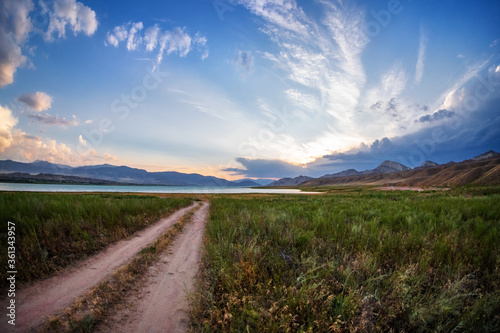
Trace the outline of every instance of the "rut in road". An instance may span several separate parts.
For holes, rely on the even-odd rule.
[[[76,298],[82,295],[92,287],[104,280],[115,271],[115,269],[124,264],[137,254],[140,250],[154,241],[182,218],[187,213],[199,204],[195,203],[190,206],[180,209],[166,218],[160,220],[152,226],[140,231],[130,238],[119,242],[109,247],[105,250],[85,260],[73,267],[69,268],[60,274],[34,284],[16,292],[16,326],[8,325],[6,320],[0,321],[0,332],[25,332],[36,328],[51,316],[63,310],[74,302]]]
[[[160,332],[186,332],[188,328],[188,317],[187,312],[189,308],[186,292],[193,289],[196,275],[199,269],[201,258],[201,250],[205,226],[208,217],[209,203],[204,202],[199,210],[195,212],[191,222],[184,226],[182,233],[177,236],[169,249],[163,254],[158,262],[150,268],[144,287],[137,292],[129,294],[124,301],[125,306],[98,328],[98,332],[132,332],[136,333],[145,332],[151,333]]]

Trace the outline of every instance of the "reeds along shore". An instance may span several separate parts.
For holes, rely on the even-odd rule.
[[[500,328],[500,193],[497,188],[461,188],[450,193],[386,193],[365,191],[334,195],[248,198],[218,198],[211,201],[211,220],[207,227],[203,269],[197,292],[193,297],[192,319],[195,331],[260,331],[273,332],[296,331],[310,332],[429,331],[494,331]]]
[[[7,229],[7,221],[15,222],[16,228],[16,242],[18,278],[20,282],[28,282],[50,274],[111,244],[124,238],[179,209],[192,203],[192,199],[179,197],[175,198],[160,198],[149,196],[114,194],[71,194],[49,193],[0,193],[0,219],[5,233]],[[0,256],[7,263],[7,238],[1,238],[2,244],[0,251]],[[3,279],[0,285],[5,286],[7,281]]]

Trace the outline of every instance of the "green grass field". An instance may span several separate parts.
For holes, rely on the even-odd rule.
[[[7,221],[15,222],[16,238],[16,268],[18,272],[18,279],[25,282],[34,280],[54,272],[105,247],[110,244],[124,238],[179,209],[190,204],[193,199],[185,198],[160,198],[149,196],[114,194],[68,194],[46,193],[0,193],[0,206],[1,238],[0,257],[5,265],[7,264]],[[4,279],[0,284],[3,287],[8,281]]]
[[[349,193],[328,194],[312,196],[221,197],[212,199],[210,222],[207,227],[202,270],[197,292],[192,295],[192,310],[193,331],[218,332],[359,332],[382,331],[495,332],[500,330],[500,195],[497,189],[478,188],[431,193],[353,191]]]
[[[193,332],[286,332],[350,332],[389,331],[500,332],[500,192],[498,187],[465,187],[446,192],[380,192],[358,187],[331,187],[322,195],[212,195],[210,219],[207,227],[202,267],[197,291],[191,295]],[[46,276],[125,237],[182,207],[189,205],[194,199],[180,196],[161,198],[150,196],[107,194],[0,193],[0,219],[2,223],[0,256],[7,263],[7,220],[16,223],[17,277],[25,283]]]

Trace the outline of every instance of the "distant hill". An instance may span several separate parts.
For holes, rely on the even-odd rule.
[[[8,160],[4,160],[0,162],[0,172],[7,173],[17,172],[29,174],[45,174],[71,176],[106,181],[133,184],[148,185],[166,185],[189,186],[209,186],[228,187],[251,186],[261,186],[259,183],[246,181],[242,184],[211,176],[205,176],[198,174],[188,174],[170,171],[164,172],[149,172],[145,170],[123,166],[115,166],[107,164],[90,166],[74,167],[41,161],[37,161],[30,163],[25,163]]]
[[[56,184],[73,184],[96,185],[127,185],[124,183],[95,179],[72,176],[57,175],[40,173],[35,175],[27,173],[16,172],[14,173],[8,173],[0,174],[0,182],[15,183],[33,183]]]
[[[426,161],[419,166],[414,168],[415,170],[427,168],[432,167],[438,166],[439,164],[432,161]]]
[[[312,177],[302,176],[298,176],[300,177],[290,178],[283,178],[273,182],[268,185],[269,186],[294,186],[306,181],[307,181],[313,178]]]
[[[487,152],[472,158],[473,159],[467,161],[477,161],[485,159],[495,158],[496,157],[500,157],[500,153],[498,153],[492,150],[491,150]]]
[[[471,183],[478,184],[498,184],[500,180],[500,153],[491,150],[485,153],[462,162],[451,162],[440,166],[436,162],[427,161],[415,169],[411,169],[404,165],[393,161],[386,160],[374,169],[362,171],[350,169],[316,178],[301,176],[293,178],[285,178],[269,183],[269,179],[243,179],[236,181],[229,181],[225,179],[197,174],[188,174],[170,171],[162,172],[149,172],[145,170],[123,166],[116,166],[107,164],[88,166],[74,167],[42,161],[37,161],[30,163],[25,163],[8,160],[0,161],[0,173],[20,173],[11,177],[11,181],[29,181],[55,182],[118,183],[145,185],[207,186],[228,187],[256,187],[265,185],[270,186],[322,185],[339,184],[369,184],[380,185],[387,184],[424,186],[459,185]],[[53,177],[54,176],[65,176],[69,178]]]
[[[352,176],[356,176],[372,174],[378,174],[410,170],[410,168],[403,165],[399,163],[387,160],[386,160],[374,169],[371,170],[359,171],[352,169],[345,170],[337,173],[332,174],[328,174],[320,177],[321,178],[332,178]]]
[[[402,171],[411,169],[399,163],[391,161],[386,160],[374,169],[371,170],[359,171],[352,169],[345,170],[337,173],[332,174],[328,174],[320,177],[321,179],[334,178],[353,176],[357,176],[373,174],[379,174]],[[268,185],[271,186],[292,186],[296,185],[313,178],[305,176],[300,176],[295,178],[283,178]]]
[[[337,185],[343,184],[366,185],[420,186],[453,186],[469,184],[500,184],[500,154],[491,151],[487,153],[482,154],[472,159],[461,162],[441,165],[432,162],[424,164],[414,169],[406,169],[398,172],[380,173],[373,173],[341,177],[319,178],[307,180],[299,185],[306,186]]]
[[[257,187],[262,186],[262,185],[253,181],[248,180],[244,180],[242,181],[234,181],[234,183],[241,187]]]
[[[354,169],[349,169],[336,173],[332,174],[328,174],[320,177],[321,178],[330,178],[341,177],[358,175],[362,175],[363,173],[364,172],[360,172]]]
[[[264,179],[245,179],[235,180],[234,182],[242,184],[240,183],[244,181],[248,181],[258,184],[256,185],[251,185],[254,186],[266,186],[275,180],[271,179],[268,179],[262,178]]]
[[[411,170],[411,168],[397,162],[387,160],[382,163],[376,168],[365,174],[380,174],[396,172]]]

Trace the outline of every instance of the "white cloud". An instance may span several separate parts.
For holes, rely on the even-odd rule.
[[[136,36],[137,33],[143,29],[143,23],[141,22],[136,22],[138,23],[133,23],[128,34],[127,40],[127,44],[126,46],[129,51],[134,50],[142,43],[142,37],[140,36]]]
[[[94,11],[80,2],[73,0],[67,0],[63,1],[54,1],[51,9],[42,1],[44,10],[49,16],[49,25],[48,29],[44,35],[44,38],[49,41],[54,40],[54,35],[56,35],[60,38],[64,38],[66,35],[66,28],[68,27],[75,35],[82,32],[88,36],[93,35],[99,25]]]
[[[49,3],[40,0],[41,15],[48,15],[49,19],[49,24],[46,32],[35,29],[35,31],[29,15],[34,11],[34,4],[32,0],[1,0],[0,6],[0,88],[14,82],[14,75],[18,68],[24,65],[32,66],[27,57],[23,53],[22,49],[26,48],[29,54],[34,50],[27,45],[30,32],[42,33],[46,41],[54,41],[54,34],[58,37],[65,37],[66,29],[67,25],[75,35],[81,32],[90,36],[96,31],[98,24],[96,17],[95,12],[81,3],[74,0],[56,1]]]
[[[194,37],[194,39],[193,41],[195,45],[197,45],[198,50],[201,52],[202,52],[201,60],[205,60],[209,55],[209,50],[207,46],[207,39],[204,35],[203,37],[199,32],[197,32]]]
[[[31,120],[35,121],[43,125],[50,126],[59,126],[64,127],[73,126],[77,126],[80,124],[76,121],[70,121],[63,117],[55,116],[48,114],[30,114],[26,116]]]
[[[14,79],[14,74],[20,66],[26,63],[26,57],[22,55],[20,46],[11,40],[4,30],[0,28],[0,87],[2,87],[13,83]]]
[[[428,40],[424,32],[422,27],[421,26],[420,35],[420,36],[418,58],[416,66],[415,83],[419,84],[422,81],[424,69],[424,61],[427,43]]]
[[[6,106],[0,106],[0,152],[4,152],[6,148],[11,145],[13,141],[12,130],[16,125],[18,121],[12,114],[12,111]]]
[[[157,54],[154,61],[155,69],[163,60],[164,54],[177,54],[181,57],[185,57],[191,50],[193,45],[196,45],[198,50],[202,53],[201,59],[203,60],[207,58],[209,54],[206,37],[197,32],[194,37],[191,37],[185,28],[177,27],[171,30],[163,30],[157,25],[145,29],[143,36],[140,31],[144,29],[142,22],[137,22],[115,27],[112,32],[108,31],[106,38],[105,45],[119,46],[120,42],[127,41],[126,47],[130,51],[134,51],[143,45],[146,52],[151,52],[157,50]]]
[[[116,26],[113,31],[113,33],[112,33],[108,31],[107,36],[107,43],[105,42],[106,46],[108,43],[114,47],[118,47],[119,43],[124,41],[127,39],[128,35],[128,30],[126,26]]]
[[[81,135],[80,134],[79,139],[80,144],[81,144],[86,147],[87,145],[87,141],[83,139],[83,136]]]
[[[154,25],[154,26],[147,29],[145,33],[144,40],[146,44],[146,50],[149,51],[153,51],[156,47],[158,43],[159,33],[160,35],[161,29],[157,26],[159,25]]]
[[[473,78],[489,64],[490,60],[486,60],[477,62],[468,67],[462,77],[457,80],[455,80],[453,85],[437,99],[432,108],[436,111],[442,109],[451,110],[459,106],[462,102],[463,97],[460,97],[460,91],[463,86]]]
[[[33,9],[33,2],[30,0],[4,0],[0,2],[0,87],[11,84],[14,80],[14,74],[18,68],[26,63],[27,59],[22,53],[21,47],[25,42],[32,27],[31,21],[28,16]]]
[[[68,164],[75,166],[79,166],[87,164],[100,164],[104,162],[110,162],[117,161],[118,158],[108,153],[100,154],[93,149],[87,150],[72,150],[70,146],[49,138],[43,138],[26,133],[14,127],[18,120],[13,118],[9,109],[5,107],[0,106],[0,151],[3,157],[17,161],[27,161],[42,160],[54,163]]]
[[[165,31],[160,39],[160,52],[161,56],[165,50],[167,54],[178,53],[180,57],[184,57],[190,52],[191,48],[191,38],[187,32],[185,28],[181,28],[177,27],[170,31]],[[162,63],[159,60],[158,63]]]
[[[107,160],[105,161],[112,162],[120,160],[115,156],[111,154],[106,152],[103,156],[104,160]]]
[[[118,160],[116,157],[108,153],[100,154],[93,149],[80,152],[71,149],[71,147],[65,144],[49,138],[43,138],[27,134],[18,129],[12,130],[12,144],[5,149],[2,154],[6,158],[18,161],[26,161],[43,160],[53,163],[66,164],[76,166],[112,162]]]
[[[73,165],[92,164],[96,164],[106,162],[117,161],[116,157],[108,153],[100,154],[93,150],[73,151],[69,146],[63,143],[59,143],[55,140],[48,138],[43,138],[25,133],[19,129],[15,128],[19,120],[14,117],[11,110],[6,106],[0,106],[0,152],[3,158],[7,158],[18,161],[26,161],[43,160],[55,163],[61,163]],[[79,138],[80,143],[85,142],[81,135]]]
[[[56,140],[47,139],[43,139],[39,137],[29,135],[18,129],[14,129],[12,134],[13,136],[13,144],[8,147],[4,152],[5,156],[16,161],[25,161],[44,160],[55,163],[66,163],[69,161],[71,154],[71,149],[63,143],[57,143]]]
[[[493,41],[490,45],[490,47],[494,47],[500,44],[500,39],[497,39]]]
[[[43,92],[36,92],[34,93],[25,93],[19,96],[17,100],[25,104],[33,109],[37,111],[42,111],[50,109],[52,104],[53,98],[47,94]]]

